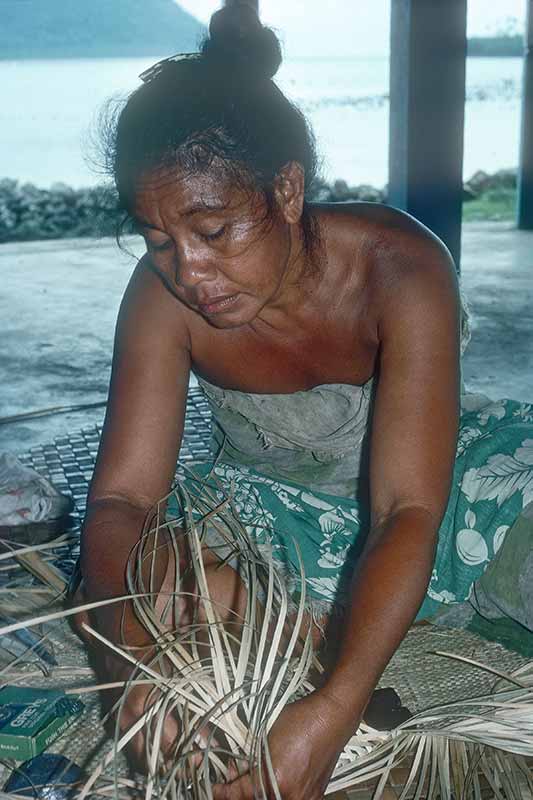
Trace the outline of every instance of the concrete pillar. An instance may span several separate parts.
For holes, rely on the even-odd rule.
[[[466,0],[391,0],[390,123],[389,178],[389,202],[413,215],[438,235],[449,248],[459,269],[461,243],[466,53]]]
[[[533,0],[527,0],[527,8],[523,81],[520,157],[518,180],[517,225],[520,230],[533,230]]]

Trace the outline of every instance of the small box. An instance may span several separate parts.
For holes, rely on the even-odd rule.
[[[35,757],[45,749],[67,729],[81,712],[84,707],[78,696],[66,695],[62,690],[38,689],[14,686],[7,686],[0,690],[0,755],[22,761]]]

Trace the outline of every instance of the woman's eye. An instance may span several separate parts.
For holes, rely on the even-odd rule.
[[[155,243],[147,239],[147,246],[151,251],[156,252],[164,251],[169,250],[172,246],[172,240],[170,239],[164,242],[160,243]]]
[[[226,226],[225,225],[215,231],[207,233],[208,232],[200,234],[204,239],[208,241],[212,241],[216,240],[220,238],[225,234],[226,230]]]

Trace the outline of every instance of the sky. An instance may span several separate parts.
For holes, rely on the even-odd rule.
[[[390,0],[260,0],[261,15],[264,22],[275,28],[284,45],[285,55],[291,57],[312,56],[316,57],[384,54],[388,49]],[[527,0],[468,0],[468,35],[480,35],[493,33],[510,19],[516,18],[523,25]],[[178,0],[179,5],[206,23],[214,11],[221,6],[221,0]]]

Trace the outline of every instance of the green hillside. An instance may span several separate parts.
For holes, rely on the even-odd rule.
[[[204,26],[172,0],[0,0],[0,59],[52,58],[82,58],[164,56],[179,52],[195,51],[205,32]]]

